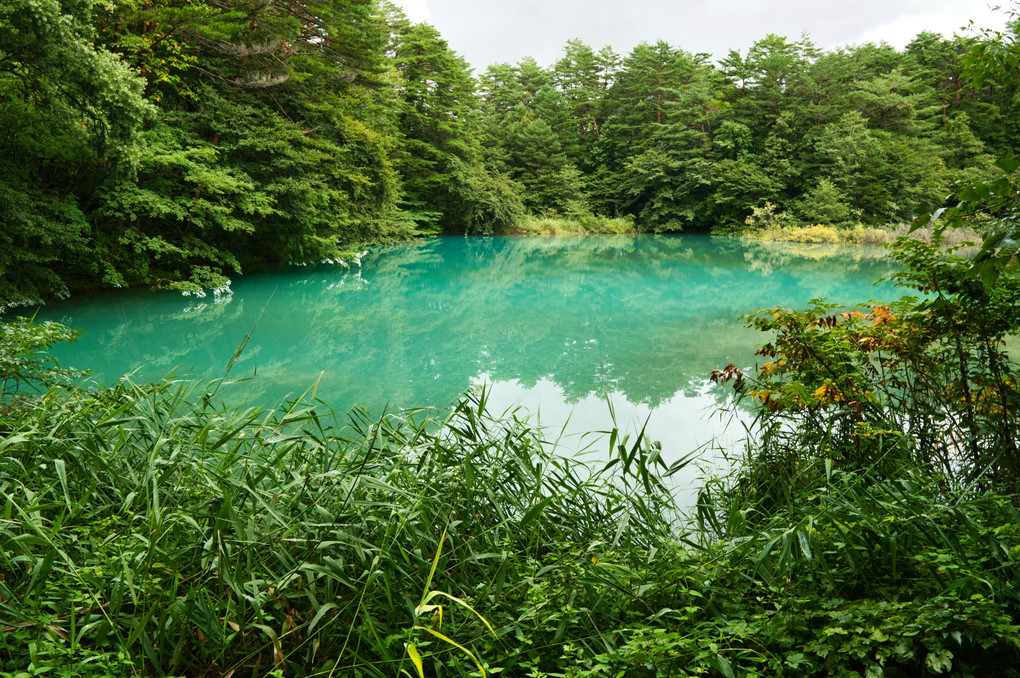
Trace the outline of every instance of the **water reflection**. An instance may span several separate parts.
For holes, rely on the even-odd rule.
[[[748,414],[728,406],[721,406],[718,392],[707,379],[693,396],[680,391],[656,407],[623,401],[608,393],[592,393],[577,401],[568,403],[560,387],[548,379],[542,379],[530,388],[516,381],[498,382],[481,379],[478,388],[487,388],[489,410],[494,414],[513,414],[522,409],[544,434],[544,439],[562,453],[587,461],[607,461],[611,458],[606,436],[615,424],[632,444],[640,431],[645,431],[649,438],[660,445],[661,458],[668,468],[682,461],[686,464],[668,480],[681,506],[694,506],[703,477],[726,466],[724,451],[729,451],[731,457],[740,454],[744,428],[740,424],[750,418]]]
[[[823,296],[844,304],[895,295],[890,285],[874,288],[871,282],[891,272],[881,250],[751,243],[705,237],[640,235],[575,238],[444,238],[374,249],[353,269],[336,266],[293,267],[236,280],[231,296],[198,299],[177,294],[141,292],[95,296],[44,309],[41,315],[87,330],[85,339],[59,353],[64,364],[91,367],[106,384],[135,369],[139,380],[161,376],[173,369],[201,378],[220,377],[232,353],[262,315],[232,376],[251,377],[229,397],[268,405],[319,382],[317,396],[341,411],[358,402],[374,411],[413,406],[445,406],[472,384],[494,383],[494,396],[509,404],[515,395],[552,425],[573,410],[573,422],[605,428],[606,406],[599,394],[612,393],[622,416],[635,421],[649,415],[664,437],[686,441],[684,430],[711,430],[688,415],[726,399],[727,389],[705,387],[706,375],[730,362],[749,367],[759,335],[742,327],[739,317],[762,306],[803,306],[809,299]]]

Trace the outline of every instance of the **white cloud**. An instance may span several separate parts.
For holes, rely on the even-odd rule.
[[[401,8],[410,20],[417,23],[422,22],[432,22],[431,14],[426,0],[393,0],[395,5]]]
[[[1001,29],[1005,22],[1005,15],[994,10],[987,0],[966,0],[953,2],[913,2],[910,12],[900,16],[890,22],[873,29],[862,36],[861,42],[879,42],[883,40],[896,47],[901,48],[911,41],[921,30],[939,33],[948,38],[956,34],[966,35],[973,33],[968,28],[969,22],[973,21],[975,27]]]
[[[722,58],[730,48],[744,51],[769,32],[797,40],[806,29],[815,44],[824,49],[883,40],[901,49],[922,31],[935,31],[951,37],[971,20],[981,28],[1002,28],[1006,16],[990,8],[997,4],[1020,8],[1020,0],[858,0],[850,6],[843,0],[594,0],[427,0],[399,0],[409,10],[417,5],[453,48],[480,70],[493,63],[517,61],[530,55],[546,66],[557,61],[568,38],[579,38],[596,48],[609,44],[625,56],[637,42],[663,40],[692,52],[707,52]]]

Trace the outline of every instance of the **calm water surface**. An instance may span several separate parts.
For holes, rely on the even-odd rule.
[[[359,266],[315,265],[238,278],[229,296],[197,298],[169,292],[133,292],[93,296],[45,307],[40,315],[87,331],[77,344],[58,350],[62,364],[91,368],[99,382],[110,383],[132,371],[134,381],[157,378],[172,371],[205,380],[219,377],[237,346],[265,311],[231,377],[251,377],[219,392],[231,401],[270,405],[318,384],[317,396],[341,412],[358,403],[372,410],[447,405],[474,384],[489,384],[494,411],[522,404],[555,436],[565,427],[569,446],[580,447],[576,434],[610,428],[608,396],[622,428],[636,431],[650,415],[649,432],[661,442],[666,458],[677,458],[717,437],[732,442],[717,411],[730,390],[707,383],[710,372],[731,362],[749,368],[762,335],[742,327],[740,316],[765,306],[799,307],[820,296],[845,304],[899,296],[890,284],[872,285],[891,270],[877,249],[744,242],[701,236],[640,236],[564,238],[446,238],[372,249]]]

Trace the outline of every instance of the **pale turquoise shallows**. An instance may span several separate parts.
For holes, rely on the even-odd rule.
[[[341,412],[358,402],[377,414],[385,407],[445,406],[474,384],[489,383],[497,410],[519,403],[538,413],[542,424],[559,430],[570,416],[568,431],[603,430],[611,427],[605,393],[610,393],[621,427],[639,427],[650,413],[652,436],[661,439],[665,456],[678,457],[717,434],[721,423],[711,413],[728,397],[729,389],[706,384],[711,371],[732,362],[741,367],[753,366],[755,345],[766,339],[743,327],[739,317],[763,306],[799,307],[820,296],[846,305],[899,295],[889,283],[873,287],[873,281],[890,273],[890,264],[877,249],[742,242],[707,236],[628,236],[537,238],[443,238],[370,250],[359,266],[315,265],[238,278],[229,296],[199,298],[166,292],[132,292],[84,298],[44,308],[41,315],[87,330],[83,340],[58,352],[63,364],[91,368],[100,382],[109,383],[136,369],[134,381],[156,378],[172,370],[205,380],[219,377],[239,343],[266,309],[231,377],[252,377],[221,392],[229,400],[267,406],[319,383],[317,396]]]

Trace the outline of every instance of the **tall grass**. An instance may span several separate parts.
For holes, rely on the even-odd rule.
[[[494,607],[512,607],[514,615],[496,614],[500,637],[534,636],[536,657],[557,633],[544,637],[528,628],[551,600],[533,601],[528,577],[557,578],[575,548],[595,555],[607,550],[646,552],[670,535],[659,486],[643,476],[650,492],[618,463],[593,471],[550,453],[531,427],[511,411],[497,421],[485,412],[484,393],[464,400],[445,416],[423,410],[374,418],[355,410],[342,422],[322,403],[297,400],[276,411],[220,409],[181,381],[142,386],[124,382],[107,391],[51,390],[32,402],[15,422],[6,422],[0,457],[0,671],[22,669],[27,647],[37,668],[48,662],[106,665],[119,652],[143,672],[165,675],[265,675],[276,668],[290,675],[394,676],[408,665],[405,644],[415,643],[428,662],[461,673],[475,667],[462,654],[419,629],[424,626],[466,646],[488,636],[485,618]],[[593,605],[585,616],[582,643],[599,647],[598,628],[607,613]],[[419,603],[431,587],[446,594],[444,610],[420,619]],[[641,463],[641,450],[631,447],[631,472]],[[475,655],[490,662],[500,643]]]
[[[865,464],[852,467],[776,443],[797,440],[758,429],[743,466],[705,486],[696,509],[700,531],[686,533],[662,476],[669,473],[644,435],[624,441],[614,429],[604,441],[615,454],[595,469],[558,456],[520,411],[490,414],[483,390],[442,412],[422,410],[372,416],[359,409],[340,417],[309,393],[276,409],[228,410],[186,381],[165,380],[149,386],[123,382],[105,391],[59,385],[0,410],[0,677],[61,676],[478,676],[581,677],[719,675],[1015,675],[1020,661],[1020,520],[1010,496],[943,484],[918,467],[887,472],[907,438]]]
[[[759,230],[748,230],[740,232],[740,237],[780,242],[869,245],[886,245],[894,243],[900,238],[907,237],[930,243],[936,235],[933,225],[928,225],[917,228],[910,224],[901,223],[882,226],[866,226],[862,224],[851,226],[837,226],[820,224],[808,225],[775,225]],[[936,238],[944,248],[956,248],[965,243],[980,243],[982,239],[980,232],[968,227],[947,229]]]

